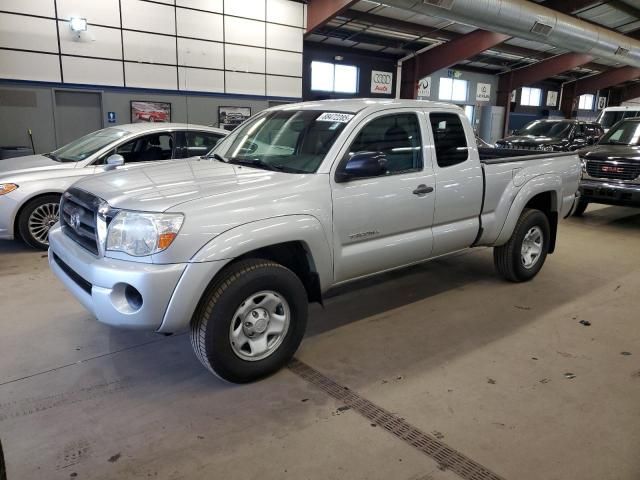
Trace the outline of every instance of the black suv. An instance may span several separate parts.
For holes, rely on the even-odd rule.
[[[529,123],[509,137],[498,141],[496,147],[501,148],[547,151],[571,151],[579,149],[595,144],[604,133],[602,126],[597,123],[577,120],[536,120]]]

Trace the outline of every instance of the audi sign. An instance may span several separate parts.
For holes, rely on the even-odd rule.
[[[389,72],[377,71],[373,70],[371,74],[371,93],[380,94],[391,94],[393,87],[393,73]]]

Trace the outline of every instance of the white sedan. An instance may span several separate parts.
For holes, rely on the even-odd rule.
[[[187,124],[157,123],[139,123],[106,128],[89,134],[50,153],[0,160],[0,239],[20,239],[35,248],[48,249],[48,231],[58,221],[60,195],[79,178],[103,172],[121,165],[136,165],[205,155],[218,141],[230,132],[217,128]]]

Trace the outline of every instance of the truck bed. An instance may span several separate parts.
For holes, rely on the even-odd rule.
[[[519,161],[536,160],[550,158],[555,158],[567,156],[572,156],[576,155],[576,152],[539,152],[531,150],[510,149],[496,148],[478,148],[480,161],[485,164],[495,164]]]

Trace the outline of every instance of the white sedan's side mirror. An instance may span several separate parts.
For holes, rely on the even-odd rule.
[[[124,157],[121,155],[117,154],[113,154],[106,159],[106,170],[110,170],[114,169],[119,166],[124,165],[125,161]]]

